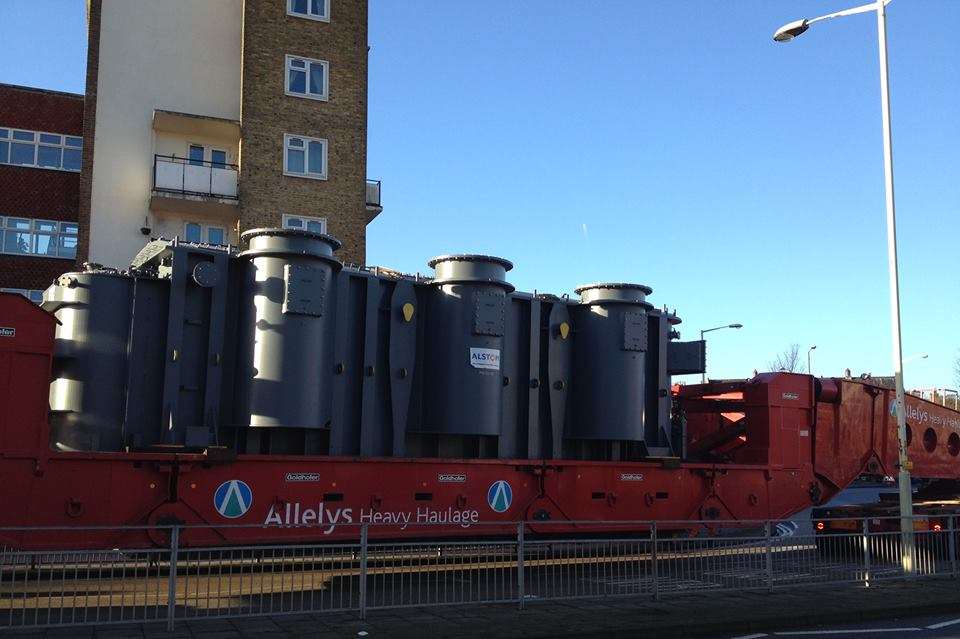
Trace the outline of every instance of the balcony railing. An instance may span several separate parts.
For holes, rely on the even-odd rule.
[[[370,207],[382,208],[381,199],[381,181],[377,180],[367,180],[366,185],[366,205]]]
[[[175,194],[223,199],[237,199],[238,172],[237,165],[218,162],[196,160],[172,156],[155,155],[154,164],[154,191]]]

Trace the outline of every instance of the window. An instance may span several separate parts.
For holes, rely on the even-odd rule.
[[[305,230],[318,233],[326,233],[326,228],[327,220],[324,218],[288,215],[282,215],[282,227],[288,229],[292,229]]]
[[[189,145],[189,164],[202,167],[204,158],[204,147],[197,145]]]
[[[292,176],[305,177],[316,179],[327,179],[327,140],[286,134],[284,138],[284,174]]]
[[[212,166],[215,168],[227,168],[227,153],[225,150],[208,147],[200,144],[190,144],[188,148],[187,164],[195,166]]]
[[[79,171],[81,166],[82,138],[52,133],[0,128],[0,163],[70,171]]]
[[[328,99],[328,62],[325,61],[286,55],[286,94],[290,95],[315,99],[324,101]]]
[[[226,245],[225,236],[225,229],[218,227],[208,227],[207,231],[208,241],[209,244],[218,245]]]
[[[69,259],[76,259],[78,237],[78,227],[77,223],[38,219],[9,217],[0,217],[0,253],[18,255],[29,255]]]
[[[194,223],[185,223],[185,238],[187,242],[196,243],[202,243],[202,228],[200,224]]]
[[[184,238],[187,242],[194,243],[205,243],[213,245],[227,245],[227,240],[226,229],[222,227],[204,225],[194,222],[187,222],[184,226]]]
[[[211,149],[211,163],[214,168],[226,168],[226,152],[221,150]]]
[[[19,294],[25,297],[36,304],[40,304],[43,300],[43,291],[35,289],[2,288],[0,288],[0,292]]]
[[[289,15],[322,21],[329,22],[330,18],[330,0],[287,0],[287,12]]]

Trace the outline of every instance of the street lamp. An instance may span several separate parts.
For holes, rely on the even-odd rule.
[[[808,350],[807,354],[808,364],[808,375],[812,375],[811,358],[812,351],[816,349],[818,347],[815,345],[811,345]]]
[[[724,325],[712,328],[706,329],[700,331],[700,335],[701,341],[704,341],[704,337],[705,333],[729,328],[732,329],[739,329],[743,327],[743,325],[739,323],[732,324]],[[705,370],[706,366],[706,362],[704,360],[704,370],[702,374],[702,378],[701,382],[706,384],[706,374]]]
[[[920,353],[909,356],[903,359],[903,364],[905,364],[918,359],[926,359],[930,356],[926,353]]]
[[[893,171],[888,62],[885,9],[890,0],[877,0],[871,3],[815,18],[795,21],[782,26],[774,33],[774,41],[787,42],[807,31],[812,24],[832,18],[875,11],[877,16],[883,141],[888,262],[893,363],[896,399],[895,403],[899,454],[898,458],[902,553],[902,565],[906,574],[914,573],[914,545],[912,517],[913,513],[909,462],[906,451],[906,428],[904,406],[903,363],[901,339],[899,289]]]

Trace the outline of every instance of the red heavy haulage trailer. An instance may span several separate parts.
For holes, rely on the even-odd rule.
[[[786,518],[810,506],[823,505],[861,475],[895,475],[898,455],[892,391],[858,379],[816,378],[801,374],[765,373],[748,380],[673,387],[674,421],[686,421],[686,456],[624,462],[561,460],[448,459],[234,454],[213,447],[193,452],[61,452],[51,448],[48,399],[57,318],[19,296],[0,294],[0,528],[0,545],[32,549],[166,543],[166,524],[198,525],[183,532],[184,544],[277,543],[357,538],[356,524],[371,522],[371,536],[466,536],[505,534],[523,520],[533,532],[577,534],[601,531],[587,521],[607,521],[601,530],[644,531],[643,521],[664,521],[663,529],[685,530],[684,521],[703,520],[721,522]],[[960,412],[910,396],[906,399],[913,475],[928,481],[941,497],[926,506],[941,514],[956,512],[950,500],[960,467]],[[883,505],[837,513],[864,516],[882,513]],[[26,533],[8,527],[67,527]],[[74,535],[69,528],[103,526]]]

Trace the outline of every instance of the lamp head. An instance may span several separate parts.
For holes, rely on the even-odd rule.
[[[729,328],[738,329],[742,328],[743,326],[742,324],[736,323],[734,324],[732,324],[728,325]]]
[[[808,30],[810,25],[807,19],[802,19],[784,25],[775,32],[773,39],[778,42],[788,42]]]
[[[811,350],[811,351],[816,349],[818,347],[815,345],[811,345],[809,350]]]

